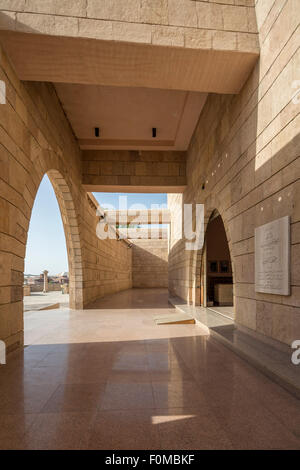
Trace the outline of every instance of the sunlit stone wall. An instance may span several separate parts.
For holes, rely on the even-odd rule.
[[[298,0],[258,0],[255,5],[261,50],[260,59],[240,94],[234,96],[210,95],[201,116],[189,149],[187,163],[187,179],[188,187],[183,196],[183,203],[196,202],[205,204],[205,220],[206,224],[214,208],[219,211],[223,219],[231,252],[234,273],[236,321],[238,325],[262,335],[287,344],[300,337],[300,184],[299,180],[300,128],[299,72],[300,68],[299,39],[299,25],[300,13]],[[287,296],[256,293],[254,286],[254,228],[286,215],[291,216],[291,295]],[[183,242],[172,240],[170,257],[169,284],[172,292],[191,302],[200,303],[200,280],[201,252],[186,253]],[[176,195],[170,199],[170,209],[176,203]]]

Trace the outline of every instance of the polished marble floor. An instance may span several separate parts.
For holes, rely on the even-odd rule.
[[[168,304],[166,290],[154,289],[126,291],[95,302],[90,309],[75,312],[67,309],[33,312],[25,315],[25,339],[28,346],[21,352],[11,354],[6,366],[0,366],[0,449],[279,449],[300,449],[300,402],[211,337],[197,325],[156,325],[153,319],[156,315],[173,311]]]

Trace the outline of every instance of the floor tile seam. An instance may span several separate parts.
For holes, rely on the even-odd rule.
[[[293,430],[288,428],[286,421],[281,417],[274,413],[274,409],[270,407],[263,405],[266,410],[272,415],[275,420],[279,422],[293,437],[294,438],[299,442],[299,447],[300,445],[300,430],[299,432],[299,436],[297,436]],[[300,406],[300,402],[299,400],[299,404]],[[262,404],[261,400],[260,403]]]
[[[89,424],[88,423],[88,428],[86,431],[86,446],[87,450],[89,448],[89,444],[92,434],[93,431],[95,427],[95,423],[97,415],[97,410],[94,410],[93,415]],[[84,436],[81,436],[79,445],[79,449],[82,450],[85,448],[84,445]]]
[[[57,390],[59,389],[60,385],[61,384],[56,384],[56,386],[52,393],[42,407],[39,411],[39,413],[46,413],[43,411],[48,404],[49,402],[54,396]]]

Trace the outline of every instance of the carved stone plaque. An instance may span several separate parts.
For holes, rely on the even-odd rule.
[[[290,295],[290,219],[288,215],[255,229],[255,288],[256,292],[267,293],[282,295]]]

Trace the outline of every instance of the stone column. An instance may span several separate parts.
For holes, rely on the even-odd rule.
[[[48,272],[46,269],[44,272],[43,270],[44,280],[44,287],[43,292],[46,293],[48,292]]]

